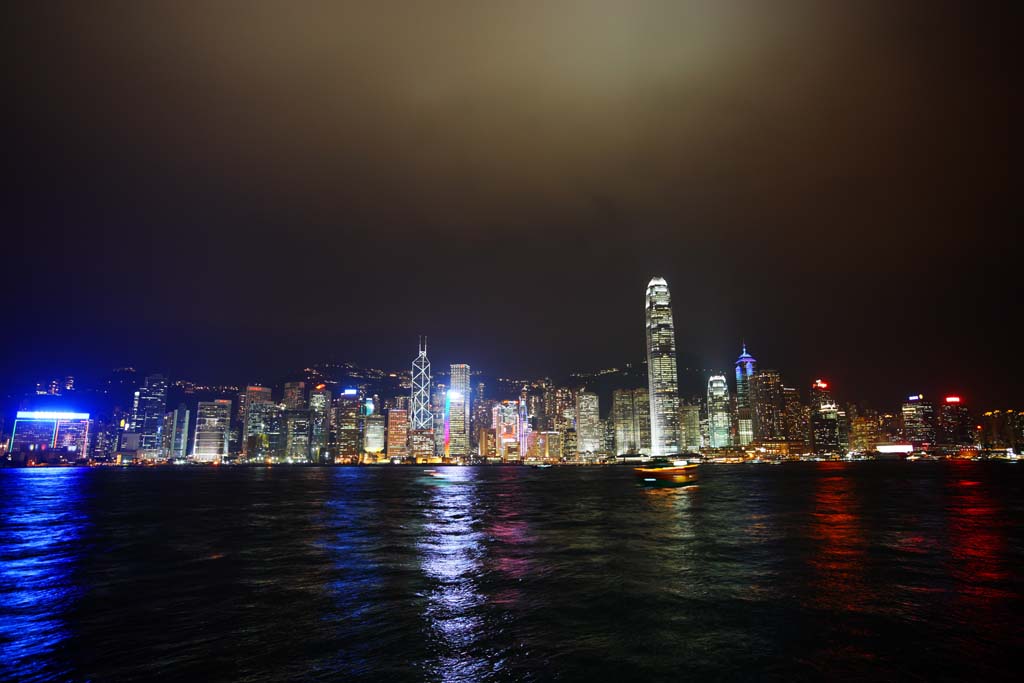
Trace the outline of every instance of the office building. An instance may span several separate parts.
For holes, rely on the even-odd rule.
[[[223,399],[211,401],[200,401],[198,405],[192,458],[198,462],[219,462],[228,457],[232,401]]]
[[[732,440],[731,435],[732,431],[729,389],[725,375],[714,375],[709,378],[707,391],[708,423],[710,448],[728,448],[732,446]]]
[[[645,301],[645,322],[651,425],[651,444],[652,456],[666,455],[678,452],[681,446],[679,423],[679,406],[676,346],[670,294],[667,283],[663,278],[655,277],[648,283]]]

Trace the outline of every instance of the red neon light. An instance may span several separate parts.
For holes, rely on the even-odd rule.
[[[824,389],[828,387],[828,383],[819,379],[815,381],[814,386]]]
[[[960,403],[962,399],[958,396],[948,396],[944,399],[946,403]]]

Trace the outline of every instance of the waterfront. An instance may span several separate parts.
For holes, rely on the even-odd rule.
[[[433,477],[422,468],[83,468],[0,470],[0,678],[18,680],[454,680],[903,679],[1010,678],[1009,654],[1020,647],[1024,542],[1024,467],[1001,462],[832,462],[702,467],[695,486],[644,489],[627,468],[446,467]]]

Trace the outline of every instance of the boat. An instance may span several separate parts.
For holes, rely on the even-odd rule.
[[[537,464],[531,465],[532,468],[539,469],[544,469],[552,467],[554,465],[547,463],[539,463],[541,464]]]
[[[634,467],[634,472],[645,483],[670,483],[679,484],[688,483],[694,480],[699,463],[691,463],[684,459],[665,459],[657,459],[638,467]]]

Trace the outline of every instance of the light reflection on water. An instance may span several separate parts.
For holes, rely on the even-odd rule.
[[[451,466],[442,470],[443,477],[432,483],[429,503],[423,511],[424,522],[422,539],[418,545],[423,573],[435,583],[429,594],[424,614],[430,631],[425,637],[434,639],[435,661],[427,663],[430,673],[444,681],[478,680],[490,667],[482,657],[469,654],[484,629],[483,617],[479,613],[486,600],[477,589],[476,582],[482,568],[484,535],[478,528],[480,523],[477,494],[476,469]]]
[[[85,521],[81,492],[86,471],[78,469],[54,469],[41,468],[10,471],[0,481],[0,628],[0,671],[22,680],[49,680],[67,675],[52,653],[72,636],[64,617],[78,596],[72,577],[72,571],[79,552],[77,546]]]

